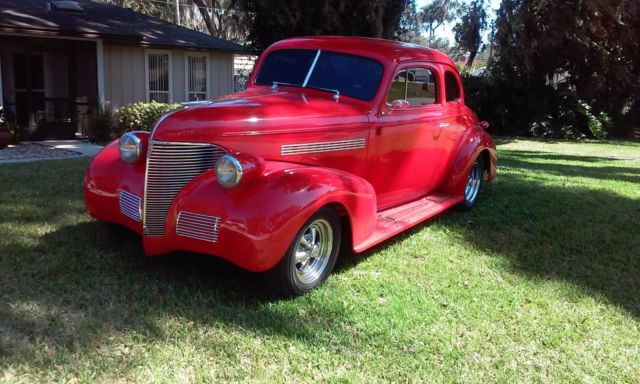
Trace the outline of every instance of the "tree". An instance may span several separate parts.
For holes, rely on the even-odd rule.
[[[362,36],[371,37],[394,38],[398,34],[402,16],[409,0],[354,0],[350,1],[334,0],[241,0],[242,9],[250,15],[248,39],[255,50],[263,50],[275,41],[294,36],[329,35]]]
[[[400,20],[399,27],[394,38],[396,40],[419,44],[424,43],[424,39],[421,33],[421,28],[419,15],[416,8],[415,0],[408,0],[404,10],[401,15]]]
[[[247,18],[245,13],[241,11],[238,0],[190,0],[197,7],[209,33],[213,36],[228,40],[239,42],[245,40],[248,32],[246,28]]]
[[[476,57],[482,46],[482,34],[487,26],[487,14],[485,10],[485,0],[475,0],[470,3],[462,5],[460,9],[460,20],[453,28],[456,43],[458,47],[470,53],[465,64],[465,68],[470,69]]]
[[[154,0],[106,0],[106,2],[120,6],[120,7],[129,8],[137,12],[160,19],[172,22],[175,22],[176,17],[175,12],[175,6],[169,3],[165,3]]]
[[[639,114],[640,100],[636,95],[640,94],[640,8],[637,0],[503,0],[497,14],[489,71],[496,87],[504,92],[501,103],[505,103],[503,125],[512,125],[511,129],[529,125],[529,130],[543,129],[556,134],[598,135],[593,128],[606,127],[609,115],[615,124],[611,125],[613,134],[623,135],[630,130],[626,122]]]
[[[455,20],[457,10],[460,6],[459,2],[455,0],[434,0],[422,7],[419,17],[427,34],[428,43],[431,44],[435,39],[435,32],[446,23]]]
[[[242,43],[246,38],[247,32],[246,23],[247,25],[246,14],[240,10],[238,0],[180,0],[179,4],[180,14],[180,25],[203,32],[207,32],[213,36],[224,39]],[[162,2],[158,0],[105,0],[122,7],[127,7],[141,13],[171,22],[176,22],[176,7],[173,1]]]

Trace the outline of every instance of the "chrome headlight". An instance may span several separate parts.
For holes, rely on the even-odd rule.
[[[127,133],[123,134],[119,141],[119,150],[122,160],[128,163],[134,163],[139,159],[142,152],[142,143],[140,139],[132,132]]]
[[[222,186],[226,188],[232,188],[238,185],[242,177],[243,172],[242,167],[240,163],[236,158],[232,156],[227,154],[220,157],[216,163],[216,176],[218,183]]]

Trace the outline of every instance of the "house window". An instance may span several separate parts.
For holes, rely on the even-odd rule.
[[[208,97],[207,74],[208,60],[206,54],[199,55],[193,54],[188,54],[186,57],[186,71],[187,101],[195,101],[206,100]]]
[[[147,75],[148,97],[148,101],[155,101],[163,103],[168,103],[172,101],[170,90],[171,57],[169,53],[159,52],[147,52]]]

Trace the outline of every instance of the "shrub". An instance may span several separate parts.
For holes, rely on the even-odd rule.
[[[593,100],[587,101],[578,98],[574,88],[565,84],[544,84],[535,86],[525,86],[520,82],[507,82],[489,75],[477,76],[463,74],[463,81],[465,92],[465,101],[478,115],[481,120],[487,120],[491,125],[491,132],[498,134],[534,136],[550,138],[579,139],[587,138],[604,139],[613,127],[612,119],[606,112],[597,111]]]
[[[15,116],[8,110],[4,109],[4,107],[0,106],[0,126],[4,126],[11,136],[13,143],[17,143],[27,138],[27,132],[25,128],[18,125],[15,120]]]
[[[150,131],[159,117],[163,114],[181,107],[181,104],[167,104],[153,101],[149,103],[140,102],[127,105],[119,109],[117,113],[119,128],[119,134],[129,131],[138,130],[143,130]]]
[[[92,141],[105,142],[112,139],[113,131],[113,112],[108,106],[98,103],[95,108],[94,112],[91,115],[89,123],[89,137]]]

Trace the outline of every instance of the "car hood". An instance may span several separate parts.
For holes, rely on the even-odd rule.
[[[359,125],[368,122],[369,104],[346,98],[334,100],[331,93],[309,89],[282,87],[276,90],[260,87],[218,98],[202,104],[189,106],[169,114],[155,129],[153,139],[157,141],[204,142],[212,143],[223,137],[272,135],[321,130],[330,127],[334,129],[342,126]]]

